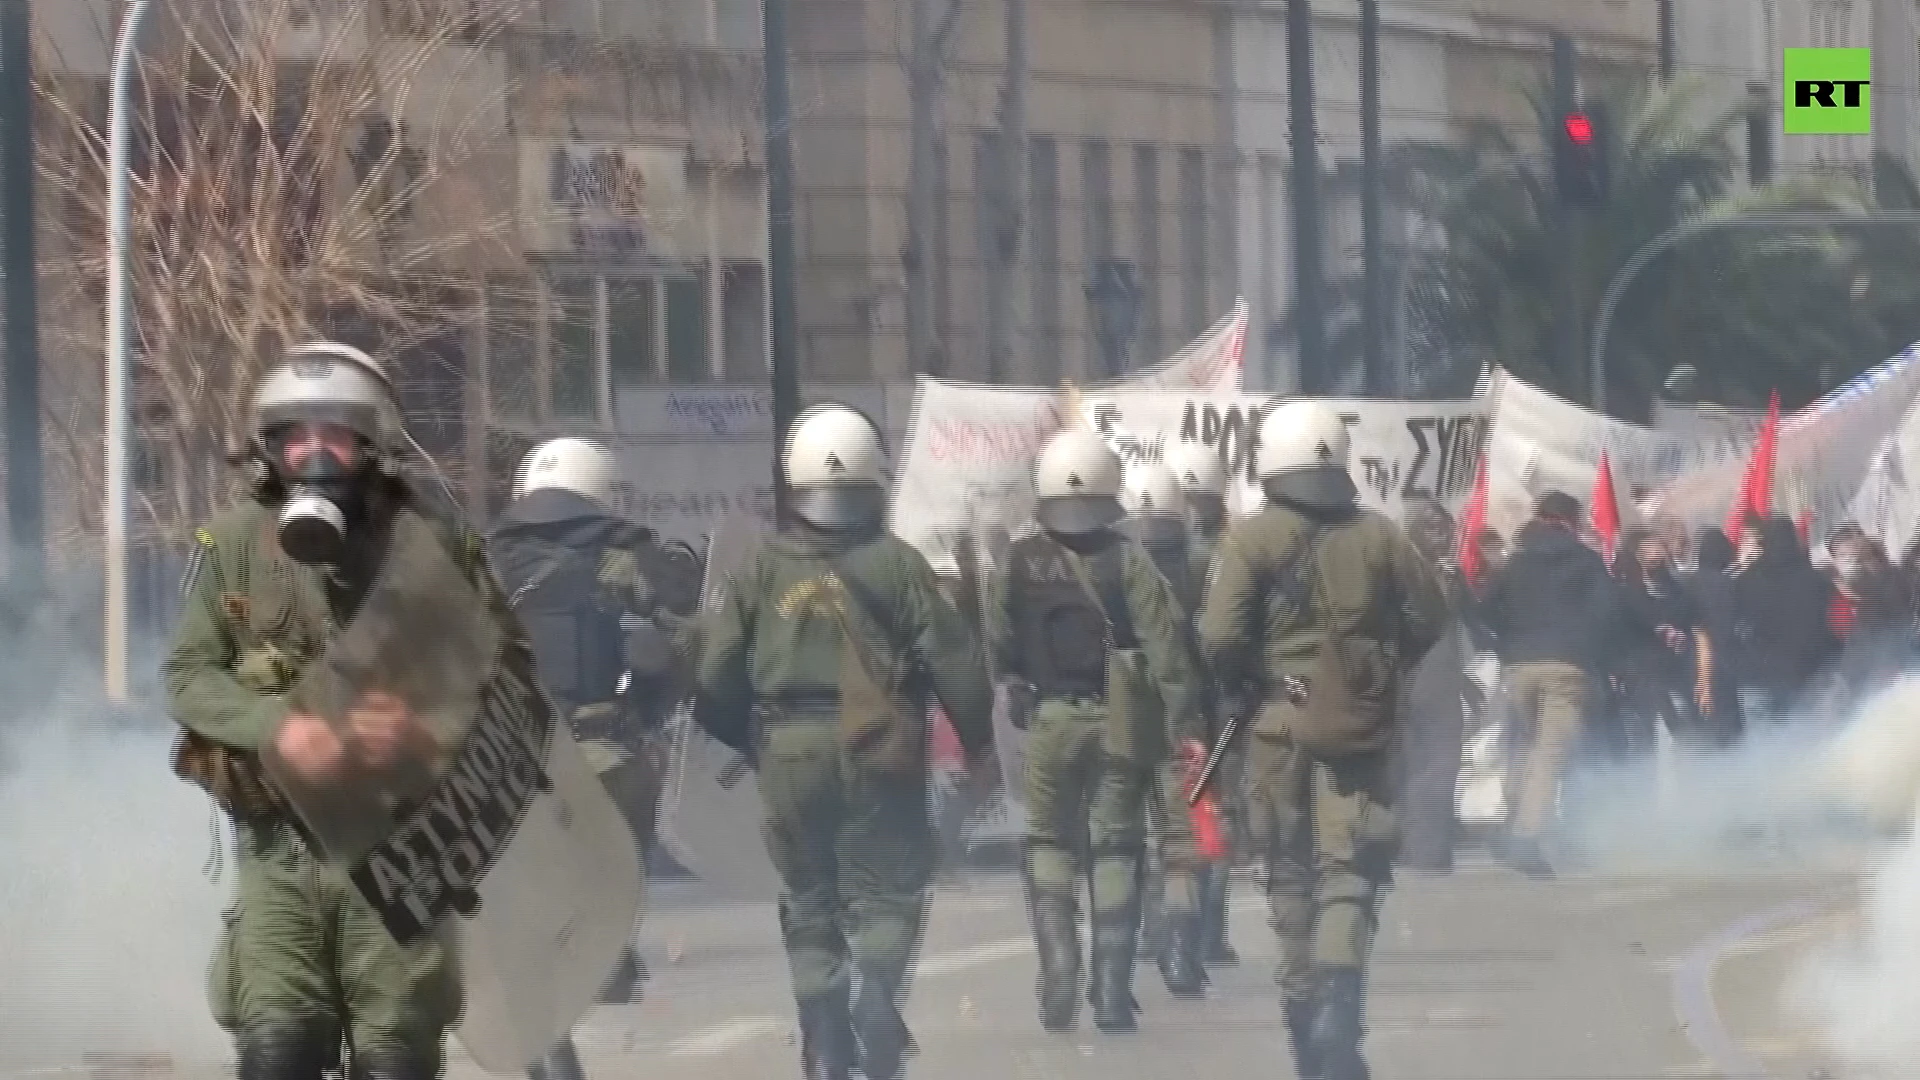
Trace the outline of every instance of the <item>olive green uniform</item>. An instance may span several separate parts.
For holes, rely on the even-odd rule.
[[[1180,944],[1167,922],[1201,915],[1200,883],[1207,869],[1201,860],[1186,797],[1185,768],[1176,755],[1169,755],[1155,768],[1155,782],[1150,791],[1148,817],[1156,849],[1150,862],[1147,907],[1160,906],[1145,922],[1150,941],[1173,993],[1197,992],[1199,985],[1176,985],[1184,981],[1167,950]],[[1195,663],[1196,689],[1189,702],[1204,709],[1207,703],[1192,632],[1192,617],[1200,604],[1202,583],[1193,580],[1190,546],[1183,526],[1175,538],[1139,536],[1142,546],[1168,585],[1179,611],[1182,646]],[[1183,730],[1204,732],[1203,741],[1211,735],[1211,723],[1204,719],[1174,725]]]
[[[859,1031],[861,1066],[869,1077],[891,1080],[911,1042],[895,1002],[922,933],[936,850],[929,821],[927,699],[939,698],[970,761],[988,752],[992,739],[991,692],[978,644],[962,617],[940,596],[932,568],[916,550],[890,534],[847,542],[800,530],[762,543],[739,570],[724,579],[700,622],[697,676],[702,721],[721,741],[747,748],[758,761],[768,855],[785,882],[779,917],[810,1061],[833,1067],[851,1067],[849,1022]],[[883,682],[894,709],[875,701],[867,687]],[[848,1014],[853,968],[858,967],[862,990]],[[895,665],[900,678],[873,677],[874,666]],[[737,719],[750,707],[753,726],[743,732]]]
[[[1223,540],[1202,613],[1200,635],[1204,654],[1223,684],[1247,688],[1256,704],[1249,750],[1248,793],[1253,835],[1266,860],[1271,917],[1282,955],[1277,975],[1292,1013],[1314,999],[1317,981],[1328,972],[1356,972],[1364,967],[1375,933],[1379,897],[1389,880],[1398,839],[1389,746],[1342,754],[1310,753],[1301,745],[1308,713],[1281,691],[1285,677],[1311,679],[1330,624],[1345,634],[1348,692],[1355,707],[1392,725],[1398,702],[1398,683],[1442,633],[1446,611],[1436,582],[1424,561],[1392,521],[1368,509],[1348,508],[1311,518],[1289,503],[1270,502],[1260,514],[1233,526]],[[1275,583],[1291,568],[1306,585],[1292,600]],[[1322,528],[1314,553],[1289,567],[1295,552],[1307,550],[1310,523]]]
[[[172,714],[189,734],[175,765],[181,773],[212,789],[235,821],[239,844],[237,901],[227,916],[211,979],[215,1018],[237,1038],[243,1077],[318,1080],[319,1068],[337,1057],[344,1036],[357,1076],[436,1077],[443,1064],[443,1037],[458,1015],[462,999],[448,944],[431,936],[409,946],[398,945],[353,887],[318,861],[260,767],[259,751],[285,714],[284,700],[305,668],[338,635],[374,580],[382,557],[371,527],[349,531],[348,552],[337,571],[301,565],[283,555],[275,534],[277,507],[249,501],[220,515],[201,532],[185,588],[185,610],[163,672]],[[521,634],[482,559],[478,538],[462,528],[424,515],[403,495],[392,512],[394,530],[433,529],[492,610],[511,647],[524,647]]]
[[[1123,991],[1128,987],[1138,931],[1141,862],[1144,854],[1144,807],[1156,770],[1178,739],[1206,737],[1194,701],[1196,679],[1182,624],[1184,615],[1169,585],[1137,543],[1109,530],[1078,554],[1044,531],[1015,541],[994,581],[986,615],[989,644],[999,675],[1034,688],[1026,751],[1027,844],[1042,957],[1042,1011],[1070,1024],[1080,961],[1073,916],[1077,858],[1084,837],[1088,846],[1096,994],[1102,994],[1103,972]],[[1109,654],[1107,618],[1097,594],[1102,580],[1115,582],[1135,638]],[[1110,689],[1150,682],[1157,684],[1157,702],[1131,694],[1132,704],[1110,701]]]
[[[1227,941],[1228,897],[1232,867],[1250,850],[1244,780],[1245,768],[1244,737],[1237,736],[1216,769],[1211,789],[1224,820],[1228,843],[1228,859],[1207,868],[1200,878],[1200,902],[1203,925],[1202,951],[1208,964],[1234,964],[1239,960]],[[1197,639],[1202,607],[1224,528],[1196,525],[1192,530],[1189,548],[1188,582],[1194,602],[1191,612]],[[1226,720],[1216,684],[1214,704],[1216,728]]]

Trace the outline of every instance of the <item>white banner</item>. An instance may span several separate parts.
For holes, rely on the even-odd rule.
[[[1845,519],[1891,439],[1898,433],[1920,394],[1920,346],[1866,373],[1811,406],[1782,419],[1776,455],[1773,500],[1775,511],[1795,516],[1811,513],[1815,542],[1829,529]],[[1747,454],[1687,474],[1660,490],[1658,507],[1695,525],[1722,524],[1739,491],[1744,474]]]
[[[1323,402],[1338,411],[1347,424],[1352,442],[1352,475],[1366,503],[1398,518],[1403,502],[1435,497],[1457,514],[1471,491],[1488,427],[1485,402],[1470,400],[1415,402],[1329,398]],[[1248,510],[1262,501],[1255,478],[1259,428],[1268,413],[1285,398],[1247,395],[1186,394],[1164,391],[1123,391],[1083,395],[1081,403],[1087,424],[1103,435],[1125,461],[1160,460],[1170,444],[1196,441],[1220,453],[1237,485],[1235,503]]]
[[[1489,467],[1489,525],[1510,537],[1530,515],[1533,501],[1546,490],[1561,490],[1586,504],[1591,497],[1600,455],[1607,453],[1624,511],[1636,488],[1655,492],[1688,472],[1728,461],[1737,470],[1747,458],[1755,435],[1736,429],[1708,435],[1665,433],[1606,417],[1505,374],[1494,379],[1490,393],[1494,405]]]
[[[1014,388],[922,378],[918,385],[905,445],[898,456],[891,529],[933,560],[950,551],[955,534],[968,531],[989,540],[995,531],[1011,533],[1031,519],[1034,501],[1031,470],[1042,448],[1068,421],[1069,393],[1054,388]],[[1137,390],[1159,387],[1209,393],[1238,393],[1248,308],[1243,301],[1204,336],[1158,368],[1116,383],[1107,390]]]

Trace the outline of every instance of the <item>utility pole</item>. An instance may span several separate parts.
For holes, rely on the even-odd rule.
[[[1387,316],[1385,289],[1386,269],[1383,250],[1383,177],[1381,119],[1380,0],[1361,0],[1360,47],[1362,174],[1363,287],[1362,320],[1366,393],[1373,395],[1398,394],[1403,388],[1391,386],[1384,345],[1384,322]]]
[[[988,329],[988,381],[1002,383],[1015,371],[1015,296],[1019,281],[1018,269],[1027,208],[1026,185],[1028,132],[1027,91],[1030,75],[1027,0],[1005,0],[1006,73],[1001,91],[997,159],[999,174],[994,202],[995,217],[990,232],[994,249],[984,254],[990,267],[985,279]]]
[[[1675,15],[1675,0],[1659,0],[1658,7],[1659,77],[1662,87],[1670,85],[1676,72],[1677,58]]]
[[[787,434],[798,411],[796,272],[794,169],[792,146],[792,116],[788,69],[788,0],[763,0],[764,66],[769,222],[769,279],[771,326],[771,388],[774,425],[773,464],[777,521],[783,524],[788,520],[788,493],[783,458]]]
[[[948,45],[965,0],[911,0],[911,46],[907,69],[910,105],[910,143],[908,189],[908,240],[904,258],[908,336],[908,369],[913,375],[927,373],[932,365],[936,342],[932,255],[939,187],[936,170],[941,159],[938,150],[940,103]],[[945,7],[936,20],[934,7],[943,2]]]
[[[1556,305],[1555,318],[1558,367],[1568,387],[1574,386],[1582,367],[1582,339],[1579,296],[1577,246],[1578,214],[1564,192],[1559,192],[1554,203],[1558,253],[1559,301]],[[1555,109],[1555,123],[1574,112],[1577,100],[1576,57],[1573,41],[1568,35],[1556,33],[1552,37],[1552,92]],[[1549,134],[1557,141],[1562,137],[1558,128]]]
[[[14,599],[30,611],[44,584],[44,499],[40,414],[40,361],[37,326],[30,0],[0,0],[0,194],[0,242],[5,248],[0,264],[5,290],[4,326],[7,472],[7,501],[12,545],[9,562],[9,585]]]
[[[1774,163],[1773,141],[1774,97],[1768,84],[1761,80],[1748,83],[1749,107],[1747,118],[1748,126],[1748,169],[1750,185],[1755,188],[1764,187],[1772,182]]]
[[[1287,48],[1294,226],[1298,379],[1299,389],[1310,394],[1322,390],[1330,375],[1326,370],[1321,300],[1323,251],[1318,190],[1319,173],[1311,51],[1311,10],[1309,0],[1289,0],[1287,15]]]

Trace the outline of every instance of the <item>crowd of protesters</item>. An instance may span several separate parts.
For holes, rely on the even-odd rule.
[[[1623,531],[1608,558],[1578,499],[1556,490],[1542,494],[1510,545],[1491,529],[1472,537],[1480,570],[1456,592],[1468,652],[1493,652],[1501,664],[1500,690],[1485,703],[1507,731],[1507,829],[1492,845],[1497,858],[1536,877],[1552,874],[1541,841],[1554,822],[1561,784],[1576,767],[1652,760],[1664,731],[1679,752],[1720,753],[1743,741],[1841,721],[1854,705],[1920,657],[1920,542],[1896,566],[1882,543],[1851,523],[1832,529],[1815,552],[1793,519],[1777,516],[1747,518],[1736,540],[1716,526],[1692,534],[1677,520],[1661,518]],[[1446,760],[1449,750],[1413,748],[1408,774],[1409,866],[1445,870],[1452,852],[1417,843],[1422,759]],[[1435,695],[1458,702],[1454,689],[1431,678],[1412,687],[1415,742],[1421,742],[1422,715],[1446,711],[1419,699]]]

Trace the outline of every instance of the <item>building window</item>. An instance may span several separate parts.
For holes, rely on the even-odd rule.
[[[1138,355],[1151,364],[1161,357],[1164,344],[1161,310],[1161,284],[1159,162],[1155,147],[1143,144],[1135,147],[1134,165],[1135,169],[1136,217],[1138,233],[1138,280],[1140,288],[1140,309]]]
[[[637,387],[710,383],[720,374],[752,382],[765,377],[765,275],[758,263],[734,263],[723,268],[721,373],[710,356],[707,330],[709,281],[705,269],[681,274],[613,275],[563,273],[500,276],[489,280],[486,292],[486,350],[489,406],[495,419],[520,423],[599,427],[612,425],[619,390]]]
[[[723,268],[722,327],[724,377],[730,382],[757,382],[767,379],[769,372],[767,331],[766,282],[762,267],[756,263],[731,263]]]
[[[1091,283],[1099,265],[1114,258],[1112,182],[1110,149],[1104,142],[1088,141],[1082,147],[1082,193],[1084,228],[1083,262],[1086,280]],[[1097,334],[1089,332],[1086,336],[1087,371],[1105,371],[1105,362]]]
[[[1203,151],[1197,147],[1181,150],[1178,181],[1181,257],[1182,331],[1189,341],[1206,332],[1209,323],[1207,275],[1208,269],[1205,160]]]
[[[1055,385],[1062,376],[1061,266],[1059,224],[1060,198],[1057,142],[1051,137],[1035,136],[1031,139],[1028,162],[1030,206],[1027,217],[1031,230],[1031,270],[1033,314],[1033,376],[1044,385]]]

